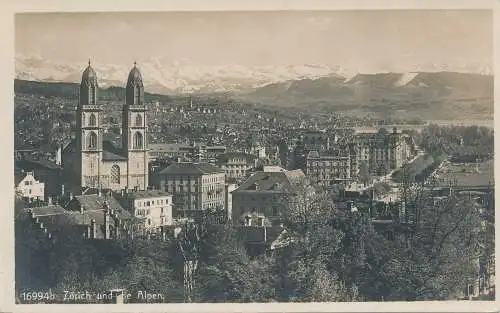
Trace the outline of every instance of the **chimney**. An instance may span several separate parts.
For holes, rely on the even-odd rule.
[[[56,153],[56,165],[61,166],[62,162],[62,150],[61,145],[59,145]]]
[[[125,195],[125,190],[123,189],[121,189],[121,197],[124,197]]]
[[[110,227],[109,214],[107,210],[105,210],[104,213],[104,221],[105,235],[105,239],[110,239]]]
[[[69,200],[72,201],[73,199],[73,194],[71,191],[69,194]]]
[[[65,188],[63,183],[61,186],[61,196],[64,196],[65,192]]]
[[[53,204],[52,199],[53,198],[49,196],[48,199],[48,205],[52,205]]]
[[[91,230],[90,238],[92,239],[96,239],[97,235],[97,230],[96,223],[95,219],[92,219],[91,221],[90,232]]]
[[[102,195],[101,187],[99,187],[98,192],[98,196],[101,197]]]
[[[124,190],[125,195],[128,194],[128,186],[126,186]]]

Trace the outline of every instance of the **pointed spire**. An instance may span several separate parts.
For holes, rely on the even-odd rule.
[[[89,57],[88,62],[88,66],[92,65],[91,64],[91,59]]]
[[[134,59],[134,67],[136,67],[137,63]]]

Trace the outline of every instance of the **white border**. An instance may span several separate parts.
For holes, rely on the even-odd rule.
[[[2,0],[0,4],[0,70],[0,88],[2,97],[0,103],[0,113],[3,130],[0,134],[0,139],[4,148],[0,150],[3,178],[0,183],[5,188],[0,188],[1,199],[4,203],[0,212],[3,221],[0,260],[0,278],[2,282],[0,292],[0,311],[31,312],[156,312],[170,311],[175,312],[327,312],[335,311],[348,312],[488,312],[499,311],[498,300],[494,302],[457,301],[435,302],[332,303],[313,304],[309,303],[293,304],[280,303],[262,304],[155,304],[145,305],[137,304],[115,305],[14,305],[14,291],[13,206],[12,188],[13,184],[13,111],[14,43],[14,13],[27,12],[45,12],[150,11],[235,11],[248,10],[252,11],[273,10],[321,10],[424,9],[495,9],[495,31],[500,30],[498,9],[500,2],[484,0],[413,0],[356,0],[343,1],[333,0],[303,0],[297,1],[275,0],[214,0],[210,1],[204,0],[124,0],[120,1],[104,0],[78,0],[74,1],[40,0]],[[494,56],[500,56],[500,43],[495,32]],[[500,91],[500,79],[495,76],[495,101]],[[495,140],[495,153],[500,152],[500,138]],[[499,165],[495,158],[495,177],[497,177]],[[499,62],[495,62],[495,73],[498,73]]]

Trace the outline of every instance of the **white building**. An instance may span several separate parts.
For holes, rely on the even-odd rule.
[[[25,198],[32,200],[38,199],[44,202],[45,196],[45,184],[37,180],[34,176],[34,172],[27,172],[19,176],[20,181],[16,181],[15,191],[20,197]]]
[[[166,192],[158,190],[148,190],[144,191],[124,192],[120,200],[121,204],[137,218],[143,218],[145,228],[157,228],[163,226],[169,226],[173,224],[172,209],[172,196]]]

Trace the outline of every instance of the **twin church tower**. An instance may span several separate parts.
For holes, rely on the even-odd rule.
[[[103,109],[103,103],[99,101],[98,92],[99,87],[96,73],[89,62],[88,67],[84,70],[80,86],[79,102],[76,113],[76,136],[70,145],[64,149],[62,161],[64,169],[73,177],[74,186],[83,190],[88,188],[97,189],[109,189],[117,191],[127,188],[132,189],[145,190],[148,186],[148,169],[146,107],[144,101],[144,87],[141,73],[135,63],[129,74],[126,87],[126,99],[122,109],[122,134],[121,147],[115,146],[112,142],[104,140]]]

